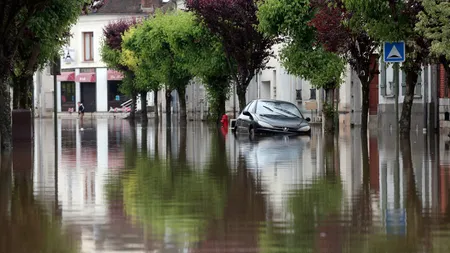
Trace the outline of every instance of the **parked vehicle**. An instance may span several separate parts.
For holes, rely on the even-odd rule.
[[[235,126],[232,130],[235,133],[248,133],[252,137],[258,134],[310,134],[311,130],[309,123],[310,119],[304,117],[297,106],[287,101],[262,99],[252,101],[246,106],[238,117]]]

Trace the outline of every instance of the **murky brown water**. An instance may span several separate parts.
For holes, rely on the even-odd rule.
[[[0,252],[58,252],[284,252],[450,252],[450,138],[443,135],[433,140],[427,140],[422,133],[413,133],[409,142],[402,142],[397,147],[394,135],[388,132],[373,134],[362,141],[358,130],[343,129],[336,138],[325,138],[314,129],[312,136],[293,138],[271,137],[250,141],[247,136],[234,136],[200,123],[190,123],[185,127],[149,124],[148,128],[132,127],[125,121],[99,119],[85,122],[85,132],[79,131],[75,120],[61,120],[58,132],[60,139],[54,142],[52,120],[36,121],[36,139],[33,150],[25,144],[16,146],[13,156],[2,156],[0,175]]]

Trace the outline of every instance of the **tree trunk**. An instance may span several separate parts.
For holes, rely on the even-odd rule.
[[[13,86],[12,84],[13,92],[12,96],[13,98],[12,105],[12,109],[15,110],[15,109],[19,109],[20,93],[20,84],[18,80],[18,78],[12,78]]]
[[[2,73],[0,73],[0,137],[1,141],[0,150],[1,152],[8,151],[12,149],[12,129],[11,110],[11,106],[10,87],[7,81],[6,76],[1,76]]]
[[[141,93],[140,91],[141,107],[141,118],[142,122],[146,122],[148,121],[147,108],[147,93],[146,91],[142,91]]]
[[[401,135],[405,136],[409,136],[410,131],[411,127],[411,113],[413,102],[414,96],[414,92],[418,76],[418,73],[415,71],[406,71],[406,90],[403,102],[403,104],[400,121],[399,124],[399,131]]]
[[[130,120],[134,121],[136,116],[136,105],[137,95],[138,94],[134,93],[132,95],[132,101],[130,115]]]
[[[367,132],[368,124],[369,104],[369,96],[370,88],[369,83],[362,83],[361,81],[362,85],[362,105],[361,124],[361,132],[362,134],[366,134]]]
[[[170,119],[171,115],[171,108],[172,96],[171,94],[172,90],[168,89],[166,89],[165,94],[166,110],[166,119]]]
[[[185,123],[187,120],[186,103],[186,98],[185,94],[186,92],[186,88],[184,87],[180,88],[177,88],[177,92],[179,97],[180,113],[180,121]]]
[[[158,119],[159,118],[158,97],[158,90],[153,90],[154,95],[153,99],[154,99],[153,103],[154,101],[154,111],[155,119]]]
[[[19,93],[20,91],[19,98],[19,104],[18,108],[21,109],[29,109],[31,108],[31,104],[30,89],[31,88],[33,84],[32,85],[33,80],[31,75],[26,75],[19,78]]]
[[[236,85],[236,91],[238,98],[239,105],[239,109],[238,113],[242,111],[245,107],[247,103],[246,102],[246,85],[244,88],[244,85],[240,84],[238,85]]]
[[[225,106],[227,98],[226,94],[221,94],[218,99],[217,117],[216,122],[219,123],[221,119],[222,115],[224,115],[226,112]]]
[[[335,112],[333,94],[333,89],[325,89],[325,100],[323,104],[323,119],[324,131],[327,133],[333,134],[335,130]]]

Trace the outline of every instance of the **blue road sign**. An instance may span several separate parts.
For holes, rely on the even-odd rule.
[[[394,62],[392,63],[399,62],[404,62],[405,60],[405,44],[402,40],[401,42],[394,42],[390,43],[388,42],[384,42],[383,46],[384,58],[384,62],[388,63],[389,62]]]

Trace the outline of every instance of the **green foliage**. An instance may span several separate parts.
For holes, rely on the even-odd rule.
[[[445,56],[446,59],[450,59],[450,13],[450,2],[442,0],[423,0],[422,5],[423,3],[424,10],[419,13],[419,21],[416,25],[416,31],[417,31],[431,41],[431,46],[430,50],[433,55],[438,57],[441,56]]]
[[[418,15],[423,9],[422,0],[401,1],[379,0],[357,1],[359,0],[342,0],[349,11],[359,16],[363,19],[365,24],[364,28],[368,32],[370,36],[380,41],[405,41],[406,45],[406,62],[401,65],[403,69],[416,72],[420,70],[421,65],[429,54],[429,46],[427,41],[417,32],[415,28],[418,21]]]
[[[192,171],[187,167],[183,167],[183,174],[174,167],[170,166],[170,162],[157,159],[153,160],[143,159],[141,158],[137,160],[135,171],[123,179],[124,199],[126,213],[136,221],[145,226],[151,227],[153,233],[160,235],[167,234],[166,230],[169,229],[171,234],[177,237],[175,240],[180,246],[197,242],[202,239],[206,232],[208,222],[212,219],[217,219],[222,217],[226,199],[226,186],[211,178],[205,173]]]
[[[186,66],[187,62],[183,51],[179,48],[195,34],[195,30],[189,30],[189,18],[186,13],[178,12],[164,14],[158,11],[154,17],[145,21],[134,30],[126,32],[124,36],[123,48],[132,51],[136,59],[138,68],[137,75],[142,80],[150,76],[159,83],[163,83],[170,89],[175,89],[185,87],[191,78],[191,75]]]
[[[267,228],[261,235],[261,244],[262,252],[314,252],[315,246],[315,235],[316,226],[325,223],[328,215],[339,214],[342,205],[343,195],[343,189],[341,180],[333,176],[332,178],[319,178],[314,181],[311,186],[306,186],[305,188],[296,190],[291,193],[288,201],[289,209],[289,217],[293,218],[292,222],[287,223],[289,227],[282,229],[268,225]],[[285,231],[293,231],[288,233]]]
[[[212,36],[208,29],[198,22],[195,16],[191,12],[175,11],[163,14],[159,12],[152,18],[147,20],[141,25],[126,32],[123,38],[123,52],[128,52],[122,58],[125,64],[135,71],[138,83],[143,83],[155,85],[164,84],[170,89],[184,89],[193,76],[197,76],[204,82],[208,93],[208,97],[214,111],[218,111],[222,100],[228,96],[229,90],[228,82],[230,75],[222,45],[215,36]]]
[[[36,12],[36,14],[31,17],[25,30],[25,34],[21,40],[19,45],[19,49],[15,59],[15,68],[14,72],[17,76],[26,75],[32,75],[38,69],[42,69],[51,60],[61,52],[61,47],[67,43],[70,37],[69,31],[72,25],[76,23],[80,12],[80,8],[83,1],[77,0],[52,0],[45,6],[43,11]]]
[[[330,88],[334,88],[341,84],[342,80],[342,74],[345,68],[345,62],[341,57],[333,53],[325,51],[321,45],[317,42],[315,29],[309,24],[314,16],[314,11],[310,7],[310,1],[306,0],[265,0],[259,6],[258,17],[260,22],[259,29],[266,34],[278,36],[284,38],[285,42],[280,54],[281,61],[284,66],[290,73],[301,77],[311,81],[312,85],[316,87]]]

